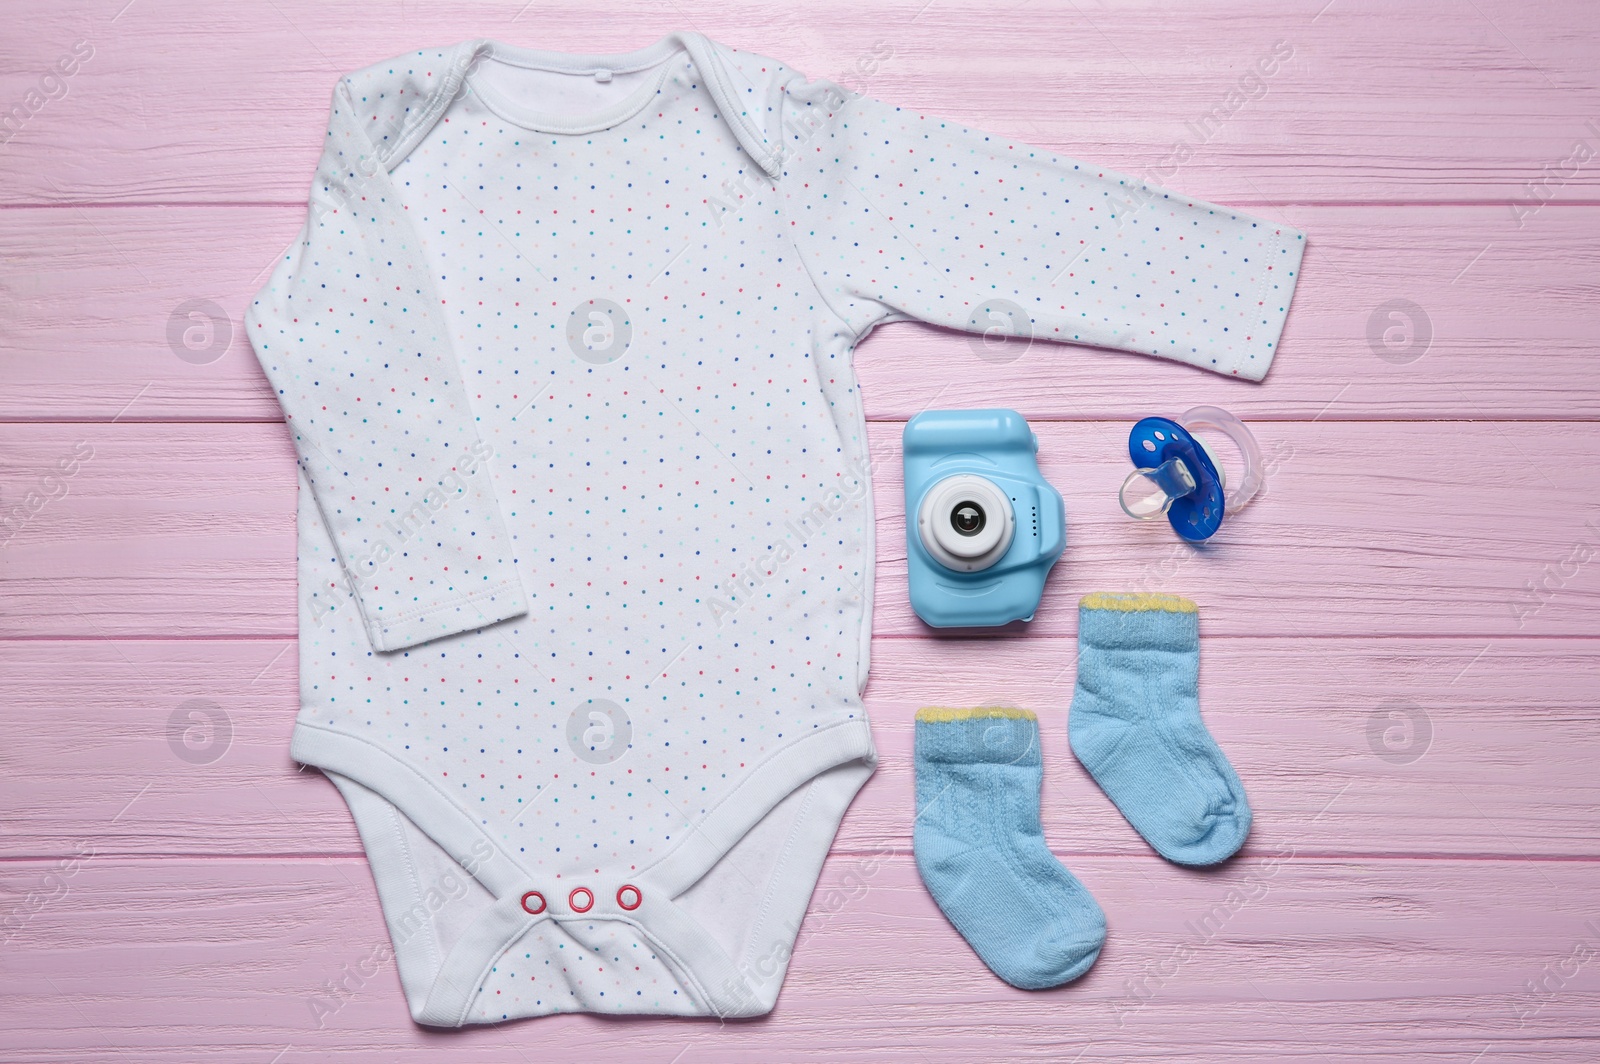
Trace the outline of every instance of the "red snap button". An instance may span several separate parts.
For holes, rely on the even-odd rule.
[[[545,911],[547,906],[543,895],[536,891],[528,891],[521,898],[521,904],[525,911],[532,915],[538,915]]]
[[[594,898],[592,893],[588,888],[576,887],[569,894],[569,906],[574,912],[581,913],[589,911],[594,903]],[[581,905],[578,899],[580,894],[583,895],[583,901]]]
[[[618,905],[623,909],[629,911],[637,909],[642,903],[642,894],[637,887],[630,884],[626,884],[618,889],[616,896]]]

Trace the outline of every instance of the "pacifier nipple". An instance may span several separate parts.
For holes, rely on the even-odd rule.
[[[1131,517],[1141,520],[1149,520],[1166,514],[1175,501],[1192,493],[1198,484],[1181,458],[1173,458],[1154,468],[1136,469],[1124,480],[1119,497],[1122,508]]]

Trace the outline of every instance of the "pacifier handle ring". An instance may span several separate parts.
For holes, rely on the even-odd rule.
[[[1264,461],[1259,445],[1250,429],[1234,415],[1218,406],[1200,405],[1190,409],[1174,420],[1191,432],[1214,430],[1228,436],[1239,449],[1244,463],[1243,474],[1236,488],[1226,494],[1226,506],[1229,512],[1240,510],[1251,500],[1264,484]]]

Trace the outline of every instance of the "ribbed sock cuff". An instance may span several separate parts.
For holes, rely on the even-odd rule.
[[[1026,765],[1041,765],[1037,718],[1031,711],[1009,707],[985,707],[961,709],[926,707],[917,712],[915,734],[915,755],[918,760],[933,763],[958,764],[990,763]]]
[[[1080,599],[1079,644],[1105,649],[1138,649],[1193,650],[1198,647],[1198,607],[1192,600],[1173,595],[1144,593],[1117,594],[1111,593],[1093,593]]]

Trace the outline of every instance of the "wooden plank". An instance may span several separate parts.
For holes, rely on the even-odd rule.
[[[1592,26],[1582,9],[1487,0],[1466,7],[1438,0],[1396,6],[1375,0],[1241,0],[1186,9],[1182,19],[1149,0],[1031,4],[1025,17],[996,19],[990,8],[898,0],[875,7],[871,31],[863,33],[857,5],[832,0],[785,12],[760,6],[618,4],[598,37],[591,7],[558,1],[531,9],[476,1],[408,6],[400,18],[373,19],[360,7],[284,0],[267,11],[222,7],[197,20],[183,0],[139,0],[136,10],[45,7],[11,30],[0,44],[0,101],[20,103],[76,41],[89,40],[94,55],[27,119],[0,155],[3,203],[302,201],[321,144],[331,87],[339,75],[413,49],[481,36],[570,51],[627,51],[681,27],[706,26],[716,39],[849,84],[872,95],[1136,174],[1160,168],[1168,184],[1203,198],[1227,200],[1511,200],[1587,137],[1600,78],[1592,61]],[[1554,197],[1595,197],[1595,169],[1581,166],[1547,188]],[[1263,80],[1241,82],[1282,41],[1293,55]],[[1173,171],[1174,147],[1186,141],[1193,154]]]
[[[1321,855],[1387,854],[1600,857],[1592,825],[1600,790],[1589,753],[1600,738],[1593,693],[1600,682],[1600,641],[1535,639],[1457,640],[1209,637],[1204,640],[1201,696],[1205,719],[1245,781],[1257,819],[1246,853],[1268,853],[1288,838]],[[292,763],[287,748],[298,703],[295,644],[284,640],[54,641],[0,641],[0,727],[8,739],[0,754],[0,858],[22,858],[69,852],[82,840],[104,853],[154,855],[359,854],[360,846],[344,804],[330,783]],[[1022,705],[1039,713],[1045,765],[1043,820],[1048,840],[1064,853],[1145,856],[1149,851],[1072,757],[1065,734],[1077,658],[1075,640],[1045,637],[1031,642],[877,639],[866,701],[880,757],[879,768],[846,817],[834,851],[861,854],[886,845],[905,850],[911,843],[913,714],[925,704]]]
[[[1083,858],[1070,864],[1106,911],[1111,937],[1096,967],[1077,983],[1049,992],[1014,991],[988,973],[935,908],[906,855],[828,860],[774,1015],[757,1023],[716,1023],[569,1016],[444,1034],[413,1025],[406,1012],[368,871],[360,859],[131,861],[94,855],[51,881],[52,861],[0,865],[0,912],[15,912],[33,890],[42,900],[10,938],[0,982],[9,1010],[7,1052],[27,1061],[371,1060],[662,1061],[1060,1060],[1315,1061],[1358,1059],[1582,1060],[1600,1031],[1600,999],[1591,977],[1600,889],[1592,864],[1304,858],[1284,852],[1196,874],[1150,859]]]
[[[1264,384],[1229,379],[1160,360],[1039,341],[985,349],[978,337],[912,324],[885,325],[860,345],[855,359],[870,417],[903,419],[934,403],[1011,406],[1036,419],[1136,419],[1157,410],[1177,412],[1200,403],[1218,403],[1249,419],[1588,419],[1600,417],[1600,360],[1597,356],[1590,279],[1600,270],[1600,207],[1555,208],[1517,232],[1495,206],[1405,209],[1359,206],[1273,209],[1310,232],[1310,244],[1279,359]],[[0,279],[0,302],[12,309],[0,319],[0,420],[274,420],[281,414],[243,334],[243,314],[270,265],[299,228],[303,207],[229,207],[0,210],[0,256],[13,266]],[[1385,347],[1382,334],[1398,324],[1383,308],[1399,298],[1415,304],[1411,346]],[[221,316],[213,328],[186,315],[197,301],[211,301]]]
[[[1186,593],[1200,602],[1207,635],[1597,635],[1596,512],[1578,501],[1593,496],[1600,469],[1600,438],[1587,423],[1292,423],[1257,426],[1272,472],[1265,491],[1203,550],[1186,546],[1162,523],[1135,523],[1122,514],[1114,496],[1126,472],[1126,423],[1039,423],[1043,473],[1066,497],[1069,543],[1030,630],[1031,636],[1075,634],[1077,596],[1095,590],[1162,590]],[[26,507],[29,491],[42,492],[42,476],[81,445],[94,451],[0,551],[6,594],[0,605],[0,636],[286,636],[294,633],[294,465],[283,425],[0,425],[0,499]],[[906,597],[898,424],[871,426],[879,532],[875,632],[889,637],[937,634],[914,618]],[[1003,642],[1023,634],[1007,630],[986,634]]]
[[[294,629],[295,462],[286,428],[280,424],[247,426],[103,425],[11,426],[0,431],[0,496],[13,523],[0,557],[0,577],[7,591],[0,603],[0,635],[68,634],[95,637],[135,633],[194,636],[292,633]],[[77,469],[69,478],[56,473],[63,461]],[[39,506],[29,515],[30,496]]]

